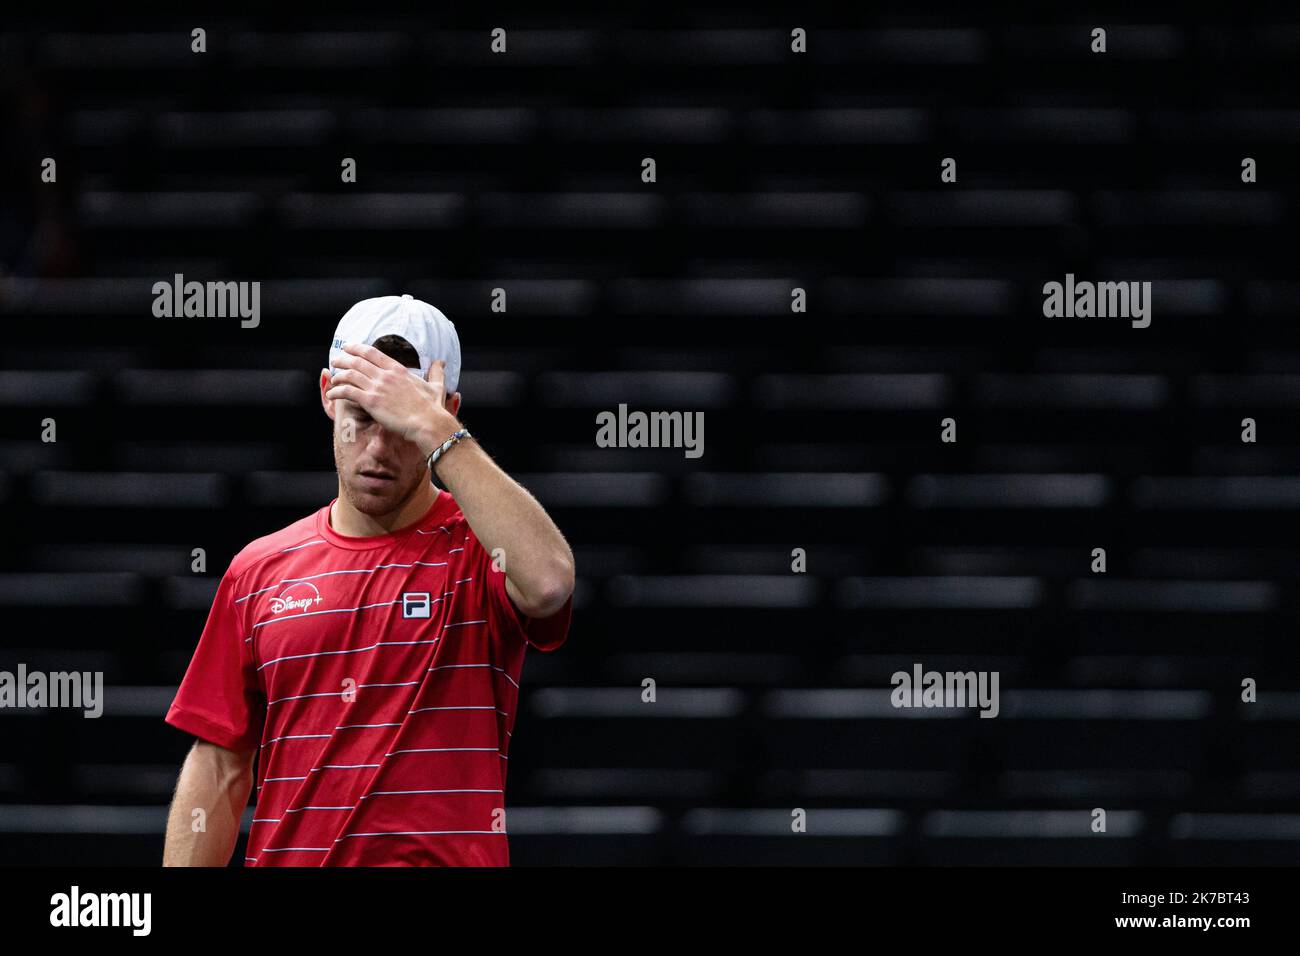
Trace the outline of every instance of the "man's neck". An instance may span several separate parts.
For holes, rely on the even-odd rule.
[[[401,507],[383,515],[368,515],[358,511],[348,502],[341,488],[328,516],[330,527],[340,534],[351,537],[366,537],[382,535],[403,529],[415,523],[428,512],[439,494],[437,488],[426,481]]]

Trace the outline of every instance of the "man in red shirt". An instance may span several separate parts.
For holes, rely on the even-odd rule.
[[[344,315],[319,382],[322,405],[333,426],[339,494],[330,504],[239,551],[222,577],[203,635],[165,720],[198,738],[182,768],[167,825],[164,866],[228,864],[256,771],[256,806],[244,863],[251,866],[402,865],[509,865],[503,795],[525,649],[554,650],[567,638],[575,569],[570,547],[536,500],[497,466],[458,422],[460,351],[454,326],[439,310],[408,295],[363,300]]]

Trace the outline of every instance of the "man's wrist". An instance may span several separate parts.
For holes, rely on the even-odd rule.
[[[463,425],[456,431],[428,456],[426,461],[430,474],[430,481],[436,486],[443,490],[450,490],[438,473],[438,466],[454,448],[473,437]]]
[[[426,426],[416,438],[415,443],[419,449],[422,456],[426,459],[449,438],[457,431],[463,427],[456,417],[448,413],[444,413]]]

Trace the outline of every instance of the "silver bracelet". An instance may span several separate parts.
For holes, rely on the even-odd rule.
[[[463,439],[474,437],[462,426],[437,448],[429,454],[426,464],[430,471],[430,479],[434,478],[434,467],[438,460],[452,447]]]

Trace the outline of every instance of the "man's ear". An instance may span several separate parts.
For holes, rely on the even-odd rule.
[[[326,414],[331,420],[335,420],[335,400],[327,399],[325,396],[330,386],[331,376],[328,369],[323,368],[321,372],[320,383],[320,395],[322,406]]]
[[[458,414],[460,407],[462,398],[461,393],[458,391],[445,397],[445,407],[454,417]]]

